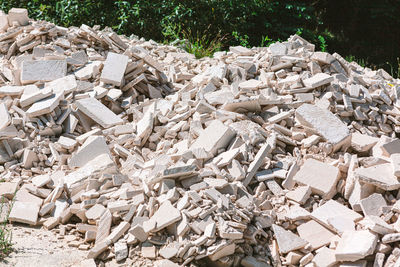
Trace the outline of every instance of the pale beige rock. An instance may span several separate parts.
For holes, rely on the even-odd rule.
[[[364,258],[369,255],[373,253],[377,243],[378,239],[376,235],[372,233],[367,230],[363,230],[359,231],[353,231],[347,232],[349,231],[344,232],[336,248],[335,253],[336,260],[341,261],[356,261]]]
[[[358,221],[363,218],[362,217],[361,215],[334,200],[330,200],[316,209],[311,213],[312,218],[323,225],[324,226],[331,230],[335,230],[329,225],[328,220],[328,219],[333,218],[346,218],[353,221],[354,222]]]
[[[357,151],[360,152],[366,152],[370,150],[379,140],[379,138],[374,137],[363,134],[356,132],[357,133],[352,133],[351,142],[351,147]]]
[[[313,130],[317,134],[321,136],[325,140],[333,145],[334,152],[344,145],[349,145],[350,143],[351,136],[347,126],[329,111],[321,108],[317,106],[309,104],[304,104],[295,110],[296,118],[300,123],[302,125]]]
[[[273,224],[272,227],[273,232],[274,230],[275,237],[278,243],[279,249],[280,252],[285,254],[291,251],[293,251],[302,248],[307,245],[307,241],[306,241],[290,231],[286,230],[280,226]]]
[[[333,77],[327,74],[323,73],[318,73],[316,74],[310,78],[303,80],[303,82],[305,86],[310,88],[314,88],[328,84],[330,84],[334,79]]]
[[[314,265],[315,266],[321,266],[328,267],[335,266],[335,265],[337,262],[335,255],[335,251],[334,249],[330,249],[326,247],[324,247],[319,250],[312,260],[312,262]]]
[[[122,82],[129,58],[125,55],[118,54],[111,52],[109,52],[102,71],[101,76],[100,78],[102,82],[112,84],[116,86],[120,86]]]
[[[150,219],[156,223],[156,229],[154,230],[158,231],[180,220],[182,216],[179,210],[172,206],[171,202],[167,200],[167,201],[163,202],[159,208]]]
[[[68,164],[72,167],[82,167],[92,160],[99,156],[100,155],[105,154],[111,157],[111,153],[107,145],[104,137],[102,136],[90,136],[82,145],[78,150],[71,158]]]
[[[10,26],[13,26],[14,22],[17,22],[19,26],[25,26],[29,24],[29,20],[28,13],[27,9],[21,8],[11,8],[8,13],[8,21]]]
[[[325,245],[328,245],[333,237],[335,236],[333,233],[320,224],[313,220],[310,221],[302,224],[297,227],[297,231],[298,231],[300,237],[310,243],[313,250],[317,249]]]
[[[100,102],[94,98],[87,98],[76,101],[75,103],[79,109],[86,115],[102,126],[102,127],[107,128],[123,123],[123,120],[105,106]]]
[[[8,126],[11,122],[11,117],[8,111],[8,109],[5,103],[0,103],[0,130],[1,130]]]
[[[58,106],[60,101],[62,100],[63,96],[62,94],[52,94],[52,95],[48,97],[34,103],[26,112],[27,116],[34,117],[46,114],[51,112]]]
[[[340,173],[338,168],[322,162],[312,159],[307,159],[304,164],[300,169],[295,175],[293,179],[296,182],[303,185],[310,186],[312,192],[321,196],[325,199],[331,199],[336,192],[336,186],[337,182],[340,177]]]
[[[13,204],[9,217],[9,221],[12,222],[18,222],[32,225],[36,225],[38,218],[39,209],[39,205],[36,204],[31,202],[15,201]]]
[[[399,179],[400,175],[400,153],[394,153],[390,155],[390,159],[392,164],[393,172],[394,176],[398,177]]]
[[[217,120],[212,121],[208,126],[190,147],[190,149],[204,148],[206,152],[215,155],[218,149],[222,148],[226,148],[226,147],[235,135],[234,131],[232,130],[221,122]]]
[[[390,163],[384,163],[386,164],[381,164],[366,168],[359,168],[355,170],[355,176],[361,181],[365,183],[374,185],[384,190],[389,190],[387,191],[395,190],[400,188],[400,183],[395,175],[394,176],[392,167]]]
[[[387,205],[386,201],[381,194],[375,193],[368,197],[361,200],[360,203],[361,208],[364,214],[364,216],[372,215],[373,216],[380,216],[382,213],[382,209],[380,208]]]
[[[67,62],[64,60],[35,60],[33,61],[24,61],[22,64],[21,80],[22,84],[33,83],[37,81],[45,82],[55,80],[66,76],[67,72]]]

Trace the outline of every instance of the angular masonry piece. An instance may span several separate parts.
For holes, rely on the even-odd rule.
[[[288,253],[288,252],[303,248],[307,245],[307,241],[301,238],[297,235],[288,230],[286,230],[280,226],[273,224],[272,229],[275,235],[276,239],[278,243],[279,251],[284,254]]]
[[[191,146],[190,150],[198,148],[204,148],[206,152],[215,155],[220,148],[226,148],[229,143],[235,135],[235,132],[231,129],[223,124],[220,120],[213,120],[209,125],[200,135]]]
[[[373,216],[379,216],[383,213],[381,207],[383,207],[387,205],[386,201],[382,195],[377,193],[375,193],[365,198],[360,201],[361,208],[364,214],[364,216],[372,215]]]
[[[3,101],[3,103],[0,103],[0,130],[4,129],[5,128],[11,123],[11,118],[6,105]]]
[[[111,159],[111,153],[107,145],[104,137],[102,136],[90,136],[85,142],[71,158],[68,164],[71,167],[82,167],[92,160],[99,156],[100,155],[105,154],[109,156]]]
[[[104,128],[108,128],[123,123],[123,120],[114,113],[95,98],[84,98],[86,99],[81,99],[75,102],[75,103],[79,110],[99,124]]]
[[[50,88],[55,93],[62,93],[63,95],[68,94],[76,90],[77,86],[78,86],[74,75],[69,75],[64,77],[48,82],[45,83],[45,87]]]
[[[27,85],[24,90],[24,92],[21,97],[20,100],[20,106],[22,107],[26,107],[36,102],[52,95],[53,93],[52,89],[50,88],[46,88],[40,89],[33,85]]]
[[[118,54],[111,52],[107,53],[107,58],[104,64],[100,79],[102,82],[112,84],[116,86],[120,86],[122,82],[126,68],[128,63],[129,57],[125,55]]]
[[[323,137],[325,140],[333,145],[333,150],[336,151],[344,145],[350,145],[351,136],[349,130],[345,124],[332,113],[329,110],[323,109],[315,105],[308,104],[304,104],[298,108],[295,113],[296,115],[296,119],[304,126],[309,128],[317,134]]]
[[[393,172],[394,175],[399,178],[400,176],[400,153],[395,153],[390,155],[390,159],[392,164]]]
[[[310,186],[312,190],[312,192],[321,196],[325,199],[329,199],[333,197],[336,192],[336,184],[340,177],[340,173],[338,168],[322,162],[312,159],[307,159],[304,164],[300,169],[294,176],[294,181],[300,184]]]
[[[150,219],[156,223],[156,226],[155,231],[158,231],[174,223],[179,221],[182,217],[180,211],[174,207],[173,207],[171,203],[168,199],[167,201],[163,202],[159,208]]]
[[[317,73],[317,74],[307,79],[303,80],[304,85],[307,87],[311,88],[315,88],[323,85],[330,84],[334,79],[333,77],[327,74],[323,73]]]
[[[373,253],[377,244],[378,239],[377,235],[374,234],[367,230],[363,230],[357,231],[344,232],[336,248],[335,253],[336,260],[341,261],[356,261],[364,258],[369,255]]]
[[[333,231],[335,231],[335,229],[329,224],[328,220],[331,218],[344,218],[352,220],[354,222],[361,220],[364,217],[358,213],[350,209],[334,200],[331,199],[316,209],[311,213],[311,217],[315,220],[320,223],[324,226]]]
[[[33,60],[31,61],[23,61],[22,65],[21,80],[22,84],[33,83],[39,81],[43,82],[52,81],[66,76],[67,72],[67,64],[66,60]]]
[[[16,22],[21,26],[25,26],[29,24],[29,20],[28,13],[27,9],[21,8],[11,8],[8,13],[8,21],[10,26],[13,26],[14,22]]]
[[[354,173],[355,177],[359,179],[364,183],[369,184],[375,185],[375,186],[388,191],[395,190],[400,188],[400,183],[397,178],[393,173],[393,169],[391,163],[384,163],[386,164],[381,164],[365,168],[357,168]]]
[[[357,151],[360,152],[366,152],[370,150],[379,140],[379,138],[370,136],[356,132],[357,133],[352,133],[351,142],[351,147]]]
[[[51,96],[36,102],[26,111],[26,114],[31,117],[34,117],[50,113],[58,106],[60,101],[64,98],[62,94],[52,94]]]
[[[15,201],[11,210],[9,217],[9,221],[12,222],[18,222],[32,225],[36,225],[38,217],[39,209],[39,205],[35,204],[36,203],[29,202]]]
[[[297,229],[298,232],[300,237],[310,243],[313,250],[317,249],[325,245],[328,245],[333,237],[336,235],[332,233],[332,232],[321,225],[317,222],[313,220],[311,220],[306,223],[304,223],[298,226]]]

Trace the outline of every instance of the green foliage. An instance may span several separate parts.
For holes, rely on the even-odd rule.
[[[318,39],[320,44],[320,48],[322,52],[327,52],[327,44],[325,39],[322,35],[318,35]]]
[[[362,67],[366,67],[368,65],[367,60],[363,58],[359,59],[357,58],[353,55],[349,55],[345,57],[346,60],[351,63],[351,62],[355,62]]]
[[[11,230],[7,225],[9,213],[10,213],[11,207],[4,211],[4,207],[8,207],[9,206],[4,204],[6,200],[3,196],[0,200],[0,214],[4,214],[6,215],[3,221],[0,221],[0,260],[7,256],[12,250],[12,234]]]
[[[245,34],[244,35],[240,35],[237,31],[233,31],[232,34],[233,38],[238,42],[240,46],[247,47],[249,47],[249,36]]]

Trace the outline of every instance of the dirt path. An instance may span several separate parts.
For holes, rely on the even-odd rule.
[[[0,266],[33,267],[40,267],[55,266],[59,267],[70,266],[80,266],[80,262],[85,259],[87,252],[78,250],[77,248],[70,248],[65,241],[61,239],[57,239],[57,237],[53,232],[44,230],[39,228],[29,227],[14,224],[12,230],[12,239],[14,251],[2,262],[1,261]]]

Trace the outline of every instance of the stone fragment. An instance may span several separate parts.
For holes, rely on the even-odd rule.
[[[112,84],[116,86],[120,86],[122,82],[127,65],[129,60],[128,56],[114,53],[110,51],[107,55],[107,58],[104,64],[100,79],[102,82]]]
[[[236,247],[237,246],[233,243],[231,244],[227,244],[215,252],[211,255],[209,257],[211,261],[215,261],[221,258],[234,254]]]
[[[309,222],[301,224],[297,228],[300,237],[310,243],[313,250],[317,249],[325,245],[329,244],[331,240],[335,235],[330,231],[315,221],[314,220],[310,220]]]
[[[362,230],[360,231],[353,231],[347,232],[349,231],[344,232],[336,248],[335,253],[336,260],[341,261],[351,261],[353,262],[364,258],[367,256],[372,254],[377,244],[378,238],[375,234],[372,233],[367,230]]]
[[[36,81],[45,82],[55,80],[66,76],[67,72],[67,64],[65,60],[34,60],[30,61],[23,61],[22,66],[21,78],[21,82],[24,84],[38,82]]]
[[[331,199],[336,192],[336,184],[340,177],[340,173],[338,168],[322,162],[312,159],[307,159],[304,164],[300,169],[295,175],[293,179],[296,182],[303,185],[310,186],[312,192],[321,196],[325,199]]]
[[[111,212],[107,209],[106,209],[101,216],[99,221],[98,222],[98,229],[96,233],[96,238],[95,243],[98,244],[105,240],[106,237],[110,234],[110,230],[112,222],[112,216]]]
[[[125,260],[128,256],[128,247],[126,242],[118,242],[114,244],[114,250],[116,261],[119,262]]]
[[[280,226],[274,224],[272,225],[272,229],[274,232],[275,236],[278,243],[279,249],[280,252],[285,254],[291,251],[297,250],[302,248],[307,245],[307,241],[306,241],[290,231],[286,230]]]
[[[111,153],[107,145],[104,137],[102,136],[90,136],[78,150],[71,158],[68,164],[69,164],[70,167],[82,167],[92,160],[99,156],[100,155],[105,154],[111,157]]]
[[[171,202],[167,200],[167,201],[163,202],[159,208],[150,219],[156,223],[156,226],[155,231],[158,231],[180,220],[182,216],[179,210],[172,206]]]
[[[310,78],[303,80],[303,82],[305,86],[310,88],[314,88],[328,84],[330,84],[334,79],[333,77],[327,74],[323,73],[318,73],[316,74]]]
[[[191,150],[199,148],[204,148],[206,152],[215,155],[218,150],[222,148],[226,148],[229,143],[235,135],[234,131],[232,130],[221,122],[217,120],[213,120],[209,125],[201,134],[190,147]]]
[[[357,168],[354,174],[358,179],[364,183],[369,184],[375,185],[377,187],[388,191],[395,190],[400,188],[400,183],[397,178],[393,173],[393,169],[390,163],[383,163],[385,164],[380,164],[373,166],[365,168]]]
[[[287,198],[297,202],[300,204],[304,204],[311,195],[312,191],[310,187],[308,186],[300,186],[295,189],[296,190],[289,191],[286,195]]]
[[[59,94],[52,94],[52,95],[48,97],[34,103],[26,112],[27,115],[31,117],[35,117],[46,114],[51,113],[59,104],[63,97],[63,95]]]
[[[398,178],[400,177],[400,153],[395,153],[390,155],[390,158],[393,170],[393,174]]]
[[[123,120],[114,113],[95,98],[84,98],[86,99],[81,99],[75,102],[79,110],[99,124],[104,128],[108,128],[123,123]]]
[[[39,209],[39,205],[36,204],[31,202],[15,201],[12,207],[9,217],[9,221],[12,222],[18,222],[32,225],[36,225],[38,218]]]
[[[85,212],[87,219],[91,220],[95,220],[99,219],[106,210],[106,209],[103,205],[97,204],[96,204],[93,206]]]
[[[335,266],[335,265],[337,262],[335,255],[335,251],[334,249],[330,249],[326,247],[324,247],[319,250],[312,260],[312,262],[314,265],[315,266],[321,266],[328,267]]]
[[[381,208],[387,205],[385,200],[381,194],[375,193],[368,197],[361,200],[360,202],[361,208],[365,216],[371,215],[372,216],[379,216],[383,213]]]
[[[5,128],[11,123],[11,118],[6,105],[3,101],[3,103],[0,103],[0,130],[4,129]]]
[[[357,133],[352,133],[351,142],[351,147],[357,151],[360,152],[366,152],[370,150],[379,140],[379,138],[374,137],[363,134],[356,132]]]
[[[328,220],[331,218],[345,218],[353,221],[354,222],[358,221],[363,218],[362,217],[361,215],[334,200],[330,200],[316,209],[311,213],[312,218],[323,225],[324,226],[331,230],[335,230],[329,225]]]
[[[295,110],[296,118],[300,123],[302,125],[310,129],[317,134],[321,136],[325,140],[333,145],[333,150],[336,151],[344,145],[350,145],[351,136],[349,131],[346,125],[341,121],[332,113],[329,110],[323,109],[315,105],[308,104],[304,104]]]
[[[27,9],[21,8],[11,8],[8,13],[8,21],[10,26],[13,26],[15,22],[20,26],[25,26],[29,24],[29,20],[28,13]]]

